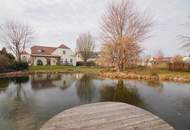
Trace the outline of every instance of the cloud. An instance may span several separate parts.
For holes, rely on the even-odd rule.
[[[61,43],[64,42],[70,47],[74,49],[77,36],[81,33],[90,31],[98,40],[100,28],[101,17],[106,7],[107,7],[111,0],[48,0],[0,0],[0,25],[10,19],[14,19],[19,21],[24,22],[32,26],[36,33],[36,39],[34,44],[48,45],[53,46],[57,46]],[[190,8],[190,4],[189,0],[134,0],[139,10],[146,10],[150,15],[154,16],[156,23],[153,32],[153,37],[142,44],[147,48],[147,53],[154,53],[156,50],[161,49],[168,55],[171,55],[183,52],[178,49],[179,41],[175,36],[189,32],[181,25],[187,21],[187,17],[190,13],[189,8]],[[100,47],[100,44],[97,45]]]

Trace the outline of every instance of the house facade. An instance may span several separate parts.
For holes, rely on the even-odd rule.
[[[21,57],[22,61],[28,62],[30,65],[30,60],[31,56],[28,52],[24,51],[21,53]]]
[[[44,65],[58,65],[56,64],[71,65],[76,66],[76,58],[75,54],[70,48],[63,44],[57,47],[38,46],[35,46],[31,47],[31,52],[30,56],[29,56],[24,53],[22,55],[22,60],[28,61],[28,63],[35,66],[39,65],[43,66]]]
[[[92,62],[90,61],[96,62],[96,61],[99,56],[100,52],[91,52],[91,56],[90,57],[87,61],[88,62]],[[84,60],[83,61],[82,56],[78,53],[76,53],[76,58],[77,62],[83,62]]]

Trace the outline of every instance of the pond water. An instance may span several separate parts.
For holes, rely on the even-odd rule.
[[[131,104],[140,107],[149,111],[160,117],[176,128],[176,130],[190,130],[190,84],[166,82],[158,83],[160,82],[151,82],[131,80],[117,80],[103,79],[92,75],[76,74],[40,74],[36,75],[31,75],[28,77],[14,78],[4,79],[0,79],[0,130],[37,130],[49,119],[55,115],[62,111],[78,105],[96,102],[105,101],[117,101]]]

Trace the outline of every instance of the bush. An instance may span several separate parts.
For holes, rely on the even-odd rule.
[[[77,64],[75,65],[79,66],[95,66],[96,65],[94,61],[90,61],[86,63],[86,65],[85,64],[84,62],[77,62]]]
[[[29,66],[27,62],[15,62],[10,65],[0,66],[0,73],[12,72],[17,71],[28,70],[29,68]]]
[[[169,63],[169,70],[172,71],[183,71],[190,72],[190,64],[184,63]]]
[[[4,55],[1,55],[0,53],[0,67],[2,68],[10,65],[9,59]]]
[[[28,70],[29,68],[29,66],[27,62],[14,62],[11,66],[12,69],[16,71],[24,70]]]
[[[150,73],[151,76],[158,76],[158,73],[153,70],[151,70]]]

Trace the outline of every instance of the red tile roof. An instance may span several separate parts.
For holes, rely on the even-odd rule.
[[[167,62],[171,61],[172,57],[154,57],[154,60],[165,62]]]
[[[31,54],[35,54],[46,55],[51,55],[57,48],[70,49],[70,48],[63,44],[62,44],[58,47],[54,47],[40,46],[35,46],[31,47]]]
[[[69,49],[70,49],[70,48],[63,44],[62,44],[57,48]]]
[[[34,54],[48,55],[49,55],[53,54],[51,53],[57,48],[53,47],[39,46],[33,46],[31,49],[31,53]]]

